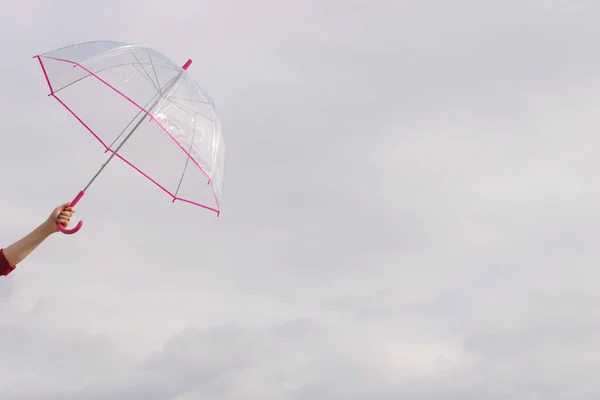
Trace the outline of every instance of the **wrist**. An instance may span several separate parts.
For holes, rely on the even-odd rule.
[[[48,237],[57,231],[56,222],[46,221],[40,225],[36,230],[38,235],[43,239],[47,238]]]

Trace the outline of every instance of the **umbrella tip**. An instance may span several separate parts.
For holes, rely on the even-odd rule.
[[[186,62],[182,68],[185,70],[187,70],[192,63],[192,60],[190,59],[189,58],[187,62]]]

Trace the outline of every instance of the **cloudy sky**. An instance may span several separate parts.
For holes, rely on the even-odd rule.
[[[600,250],[600,160],[600,55],[598,48],[600,2],[589,0],[301,0],[289,1],[195,0],[147,1],[0,0],[0,75],[2,122],[0,169],[2,181],[0,239],[4,247],[37,225],[56,205],[71,199],[95,172],[104,155],[81,126],[47,95],[46,84],[33,55],[76,42],[107,39],[151,46],[177,62],[195,59],[190,72],[214,96],[228,146],[222,216],[181,204],[173,204],[153,186],[120,163],[110,166],[78,206],[78,217],[87,221],[81,233],[69,237],[54,235],[8,277],[0,279],[0,396],[3,400],[114,399],[133,400],[260,399],[295,400],[598,399],[600,383],[594,383],[600,363]]]

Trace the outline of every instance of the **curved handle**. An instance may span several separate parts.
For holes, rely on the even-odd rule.
[[[66,229],[62,224],[58,224],[58,228],[63,234],[67,234],[68,235],[73,234],[79,231],[81,228],[83,224],[83,221],[79,221],[77,225],[74,228],[70,229]]]
[[[83,225],[83,221],[79,221],[75,227],[71,229],[67,229],[65,226],[61,224],[57,224],[58,226],[59,231],[63,233],[64,234],[70,235],[76,233],[80,230]],[[85,194],[84,191],[80,191],[78,195],[73,199],[69,205],[69,207],[74,207],[79,201],[83,196]]]

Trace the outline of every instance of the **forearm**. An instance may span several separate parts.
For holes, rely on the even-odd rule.
[[[26,236],[7,247],[3,251],[5,256],[9,263],[14,266],[22,261],[46,239],[53,233],[48,228],[46,224],[43,224],[39,226]]]

